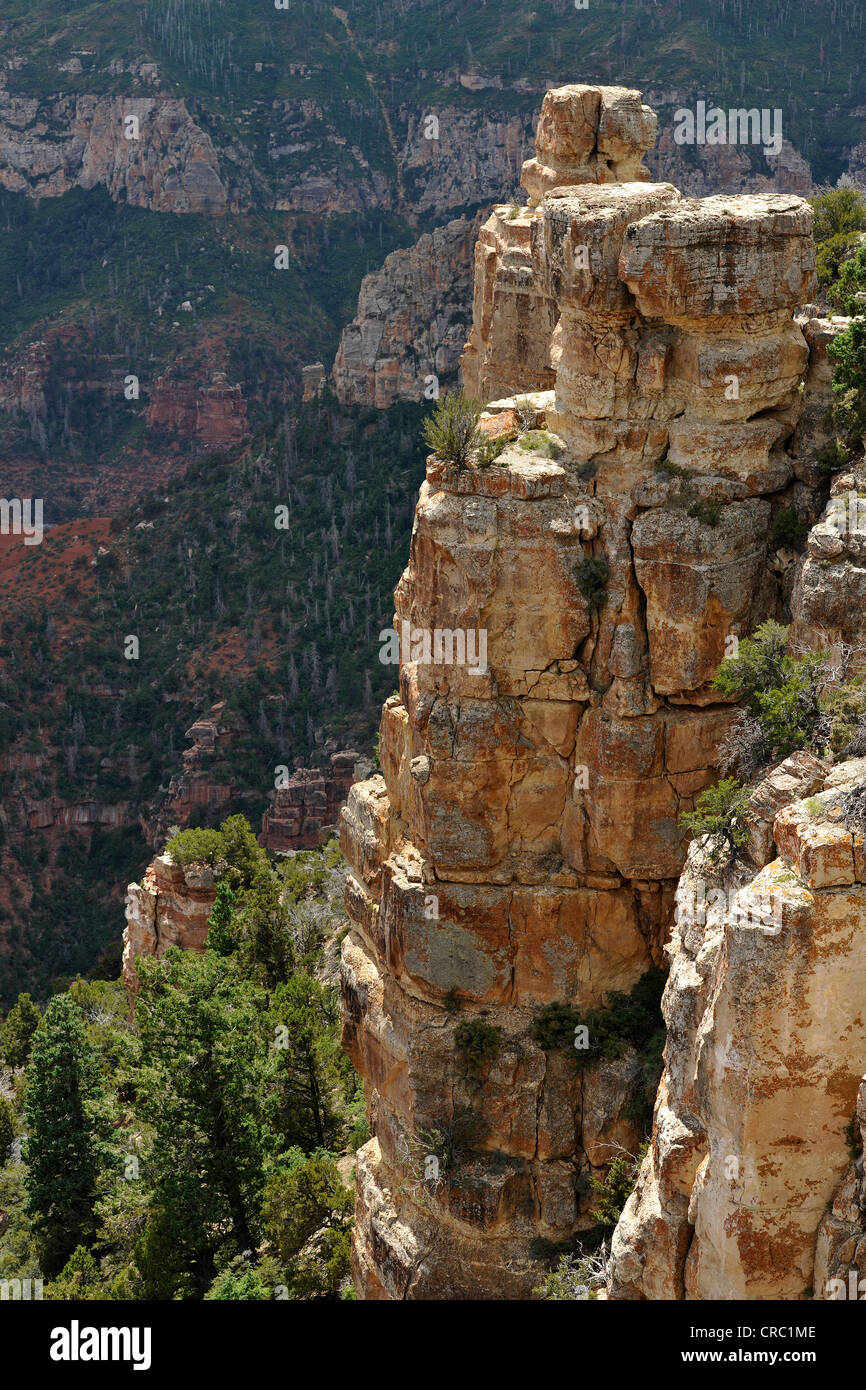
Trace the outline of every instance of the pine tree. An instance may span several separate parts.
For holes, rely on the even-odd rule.
[[[264,995],[240,974],[236,959],[208,951],[203,956],[171,949],[160,962],[145,961],[139,968],[142,983],[135,1011],[142,1044],[137,1078],[138,1116],[153,1129],[153,1144],[146,1161],[153,1188],[153,1212],[159,1226],[157,1265],[173,1264],[190,1272],[201,1292],[214,1280],[216,1251],[228,1244],[235,1255],[255,1246],[265,1155],[274,1146],[267,1118],[269,1079],[275,1065],[264,1026]]]
[[[231,932],[232,913],[235,900],[235,895],[227,883],[223,881],[218,887],[216,899],[209,918],[207,944],[208,949],[222,956],[228,956],[235,950],[237,943]]]
[[[95,1233],[94,1205],[100,1173],[109,1158],[103,1093],[98,1081],[98,1055],[88,1038],[82,1013],[67,995],[52,999],[34,1041],[27,1073],[24,1114],[27,1134],[23,1147],[28,1212],[34,1219],[34,1228],[45,1272],[51,1276],[59,1271],[79,1244],[90,1245]]]
[[[7,1065],[13,1069],[25,1066],[29,1058],[33,1037],[41,1020],[41,1014],[37,1005],[33,1002],[29,993],[22,993],[8,1015],[0,1032],[0,1055]]]

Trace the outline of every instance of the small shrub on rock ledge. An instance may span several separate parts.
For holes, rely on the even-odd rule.
[[[498,1028],[480,1019],[462,1021],[455,1030],[454,1039],[455,1050],[466,1074],[478,1079],[489,1064],[500,1054],[500,1033]]]
[[[739,857],[750,839],[746,818],[751,792],[735,778],[725,778],[716,785],[703,791],[697,799],[694,811],[682,814],[679,822],[697,838],[707,840],[706,852],[710,862],[727,866]]]
[[[423,437],[437,458],[458,468],[468,468],[471,464],[473,454],[483,445],[484,440],[478,425],[483,406],[481,401],[460,391],[445,393],[438,398],[434,412],[423,424]]]

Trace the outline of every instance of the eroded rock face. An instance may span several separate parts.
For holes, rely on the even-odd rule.
[[[725,883],[695,845],[677,891],[678,917],[670,947],[671,969],[663,1005],[668,1028],[665,1074],[657,1098],[651,1148],[613,1238],[612,1298],[752,1300],[827,1297],[827,1281],[860,1259],[863,1230],[856,1228],[863,1165],[848,1174],[850,1130],[866,1055],[866,946],[866,869],[862,835],[844,828],[838,799],[846,788],[863,781],[864,760],[842,764],[822,776],[817,796],[794,800],[815,783],[816,760],[798,754],[760,785],[753,796],[754,818],[764,826],[769,805],[775,801],[774,856],[756,870],[743,867]]]
[[[0,92],[0,187],[37,197],[60,196],[73,187],[105,186],[112,197],[153,211],[221,215],[227,210],[228,197],[210,136],[195,123],[182,100],[165,97],[129,97],[67,96],[43,100]]]
[[[792,623],[789,641],[793,650],[829,649],[837,652],[847,643],[859,650],[866,642],[866,466],[862,461],[834,477],[830,497],[819,523],[811,529],[807,541],[805,557],[798,569],[791,602]]]
[[[224,373],[216,373],[208,384],[187,376],[183,365],[174,373],[158,377],[151,391],[147,412],[147,425],[172,431],[207,448],[218,448],[241,442],[248,433],[246,406],[240,384],[229,384]]]
[[[477,222],[461,217],[423,236],[411,248],[390,253],[380,270],[367,275],[361,284],[356,317],[343,331],[332,374],[335,392],[342,403],[386,408],[399,399],[422,401],[431,376],[445,383],[455,375],[467,330],[472,280],[472,258]]]
[[[123,979],[132,997],[139,987],[134,963],[141,956],[161,958],[169,947],[204,952],[209,920],[216,896],[215,872],[203,864],[176,865],[166,852],[152,861],[139,884],[130,884],[127,891],[126,924],[123,939]]]
[[[462,368],[468,389],[493,396],[482,427],[506,445],[493,467],[461,470],[431,458],[417,507],[409,563],[395,594],[395,630],[402,635],[399,693],[384,704],[380,740],[381,776],[353,787],[341,820],[341,842],[351,867],[346,903],[354,925],[343,951],[344,1043],[366,1082],[373,1136],[360,1157],[354,1274],[365,1298],[526,1297],[540,1276],[540,1245],[569,1239],[593,1223],[588,1183],[622,1145],[636,1152],[640,1134],[623,1115],[636,1083],[634,1057],[580,1074],[567,1053],[543,1051],[532,1026],[544,1004],[597,1007],[611,990],[629,990],[662,954],[685,850],[679,816],[710,781],[734,712],[710,688],[727,639],[778,610],[781,589],[767,556],[770,518],[793,484],[792,442],[809,348],[792,315],[798,296],[813,290],[810,210],[796,199],[738,199],[705,208],[637,173],[652,123],[637,93],[568,87],[545,98],[532,186],[539,202],[511,218],[500,208],[479,235],[474,326]],[[463,1023],[496,1028],[498,1045],[476,1075],[465,1073],[455,1035]],[[433,1130],[448,1136],[452,1164],[434,1181],[423,1176]],[[686,1174],[696,1142],[673,1127]],[[687,1212],[694,1171],[679,1178],[678,1199]]]
[[[331,755],[329,767],[321,769],[299,769],[275,792],[272,804],[263,814],[259,842],[267,849],[274,851],[314,849],[336,831],[339,813],[354,779],[356,767],[364,761],[358,752],[342,751]]]

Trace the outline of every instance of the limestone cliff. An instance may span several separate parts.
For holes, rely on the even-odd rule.
[[[677,817],[714,778],[718,746],[733,717],[709,686],[730,634],[746,633],[782,602],[767,532],[781,505],[816,505],[797,480],[794,442],[810,348],[793,314],[815,289],[811,209],[796,196],[683,200],[672,186],[650,183],[640,161],[654,134],[654,118],[636,91],[573,86],[548,93],[542,107],[535,158],[526,165],[527,207],[496,210],[478,238],[473,327],[463,365],[467,386],[492,402],[483,424],[509,442],[493,467],[459,470],[431,458],[417,508],[409,564],[395,594],[397,632],[406,631],[398,693],[384,705],[380,744],[382,776],[353,787],[342,820],[342,843],[352,869],[346,903],[355,927],[343,946],[344,1044],[365,1078],[373,1137],[359,1155],[354,1271],[361,1295],[372,1298],[526,1298],[543,1267],[542,1253],[593,1224],[589,1178],[640,1139],[629,1105],[637,1093],[634,1058],[579,1071],[564,1052],[541,1048],[536,1024],[543,1005],[599,1006],[612,990],[628,991],[662,955],[685,851]],[[487,1038],[490,1049],[468,1066],[465,1038]],[[444,646],[444,631],[476,652],[462,661]],[[424,1178],[434,1134],[438,1177]]]

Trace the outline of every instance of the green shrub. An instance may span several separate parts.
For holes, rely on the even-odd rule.
[[[583,1020],[579,1011],[568,1005],[555,1002],[543,1007],[536,1016],[532,1025],[532,1036],[537,1045],[545,1051],[563,1050],[573,1047],[575,1031]]]
[[[642,1162],[648,1146],[644,1144],[636,1157],[631,1154],[620,1154],[610,1165],[602,1179],[591,1177],[591,1187],[597,1198],[592,1214],[601,1225],[610,1230],[617,1225],[626,1202],[634,1189]]]
[[[696,800],[695,809],[680,816],[680,824],[697,838],[710,837],[707,854],[713,863],[729,863],[739,856],[750,838],[745,818],[750,796],[749,788],[743,787],[736,778],[726,778],[701,793]]]
[[[480,1077],[488,1065],[500,1054],[500,1032],[498,1028],[480,1019],[463,1021],[457,1025],[454,1035],[454,1046],[465,1074],[474,1077]]]
[[[808,526],[800,520],[794,507],[788,507],[780,510],[773,519],[769,533],[770,544],[775,548],[785,548],[800,551],[808,533]]]
[[[816,195],[809,200],[814,212],[813,233],[816,243],[820,246],[836,236],[866,229],[866,204],[858,191],[851,188],[834,188]]]
[[[602,1060],[612,1060],[623,1055],[630,1045],[646,1057],[653,1070],[652,1085],[654,1089],[660,1069],[665,1030],[660,1006],[666,978],[665,972],[655,967],[645,973],[629,993],[614,991],[606,995],[604,1006],[582,1011],[557,1001],[540,1008],[533,1021],[531,1031],[534,1042],[545,1051],[568,1051],[580,1071],[597,1066]],[[586,1027],[589,1047],[575,1047],[575,1035],[577,1027]]]
[[[468,468],[471,464],[473,454],[484,442],[478,424],[483,406],[480,400],[466,396],[463,391],[443,393],[438,399],[433,414],[424,421],[423,430],[424,440],[438,459],[460,468]]]
[[[830,238],[817,249],[816,268],[818,283],[821,288],[827,289],[836,283],[840,275],[843,264],[853,255],[861,240],[861,234],[848,232],[839,234]]]
[[[550,458],[556,459],[560,457],[564,451],[559,441],[551,437],[546,430],[531,429],[521,434],[518,442],[521,449],[534,452]]]
[[[166,849],[176,865],[184,866],[193,863],[202,863],[212,866],[225,857],[225,839],[221,832],[215,829],[196,828],[179,831],[167,844]]]
[[[490,466],[498,460],[504,449],[507,441],[502,438],[496,438],[482,437],[482,441],[478,446],[475,455],[476,466],[483,469]]]
[[[4,1096],[0,1096],[0,1168],[8,1161],[16,1133],[16,1126],[14,1109],[12,1103]]]
[[[830,750],[836,757],[850,757],[863,756],[866,751],[866,684],[862,676],[831,688],[822,695],[820,703],[822,711],[830,721],[828,744]]]
[[[610,575],[610,566],[604,557],[588,556],[581,560],[575,569],[575,583],[591,614],[603,606],[607,597],[607,585]]]
[[[749,701],[757,691],[767,690],[784,683],[788,672],[787,642],[788,628],[768,619],[758,627],[753,635],[739,642],[737,655],[722,661],[713,683],[714,689],[728,697],[740,701]]]
[[[817,460],[821,473],[830,474],[839,471],[848,463],[850,452],[839,438],[834,438],[820,450],[817,456]]]
[[[670,477],[684,478],[688,476],[687,470],[681,466],[673,462],[668,456],[658,461],[655,466],[657,471],[662,473]]]

